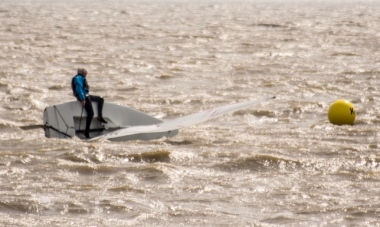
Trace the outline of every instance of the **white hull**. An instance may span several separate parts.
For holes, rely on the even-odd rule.
[[[84,139],[84,134],[76,132],[85,129],[87,113],[78,101],[70,102],[47,107],[44,111],[43,117],[45,132],[45,136],[49,138],[72,138],[76,136]],[[120,129],[136,126],[157,124],[162,122],[162,121],[137,110],[127,107],[105,102],[103,108],[103,118],[109,123],[103,125],[95,119],[98,115],[97,107],[97,103],[93,101],[94,117],[92,121],[90,129],[90,137],[95,137]],[[164,137],[172,137],[178,134],[178,129],[164,132],[144,133],[125,136],[111,139],[113,141],[142,140],[149,140],[158,139]]]

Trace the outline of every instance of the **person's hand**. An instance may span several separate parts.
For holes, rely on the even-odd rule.
[[[83,107],[85,106],[86,102],[86,100],[82,100],[81,102]]]

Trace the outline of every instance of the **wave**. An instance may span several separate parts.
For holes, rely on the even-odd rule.
[[[150,163],[157,162],[170,162],[170,152],[166,150],[159,150],[161,151],[148,152],[137,154],[133,154],[127,155],[127,158],[132,162],[146,162]]]
[[[166,162],[166,163],[170,162],[170,152],[166,150],[159,150],[157,151],[149,152],[133,154],[121,155],[116,155],[109,157],[108,158],[126,161],[131,162],[142,162],[149,163],[162,162]],[[104,163],[104,161],[98,158],[96,155],[92,156],[87,156],[81,153],[76,153],[74,154],[70,153],[66,153],[58,157],[62,160],[66,160],[72,163],[93,164],[100,164]],[[101,170],[103,168],[100,166],[89,166],[90,170],[91,169]],[[83,169],[85,172],[88,167],[86,167]]]
[[[221,170],[230,172],[233,171],[238,171],[247,170],[256,172],[259,171],[270,171],[274,169],[286,168],[288,167],[293,168],[302,166],[300,165],[302,164],[298,161],[286,158],[260,154],[258,155],[252,155],[254,156],[240,158],[233,160],[228,161],[224,163],[215,165],[214,168],[221,169]]]
[[[263,23],[259,23],[257,24],[253,24],[253,26],[262,27],[277,28],[288,28],[288,26],[281,25],[279,24]]]
[[[12,212],[16,211],[24,213],[37,213],[39,212],[41,208],[38,204],[31,200],[19,199],[18,200],[8,201],[0,201],[0,207],[3,213],[4,212]]]
[[[242,115],[246,115],[248,114],[253,115],[257,117],[268,117],[270,118],[275,117],[275,113],[274,111],[262,110],[253,110],[248,109],[244,110],[238,111],[234,113],[233,114],[233,115],[242,116]]]

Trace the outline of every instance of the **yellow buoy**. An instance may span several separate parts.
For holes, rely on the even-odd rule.
[[[355,113],[355,109],[352,103],[346,100],[337,100],[330,105],[328,113],[328,118],[331,124],[342,125],[348,124],[349,125],[353,125],[355,120],[356,115]]]

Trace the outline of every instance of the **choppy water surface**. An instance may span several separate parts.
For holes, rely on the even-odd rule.
[[[0,225],[5,226],[310,226],[378,226],[380,211],[379,123],[380,4],[372,1],[316,2],[268,3],[251,1],[231,2],[136,2],[130,1],[78,2],[6,1],[0,3],[0,137]],[[107,101],[135,108],[161,119],[168,120],[212,107],[276,95],[278,99],[183,130],[174,138],[149,141],[113,142],[108,141],[84,142],[79,139],[46,139],[42,130],[22,131],[18,126],[42,123],[42,113],[46,106],[72,101],[70,82],[78,66],[88,68],[92,95],[103,95]],[[338,99],[347,99],[355,105],[357,116],[354,126],[334,126],[327,121],[327,111],[330,103]]]

